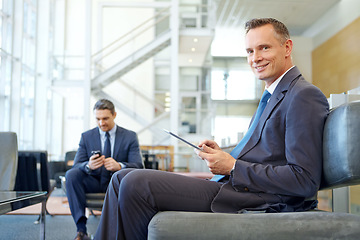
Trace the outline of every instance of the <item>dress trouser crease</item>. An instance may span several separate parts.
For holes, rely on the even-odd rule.
[[[133,169],[124,169],[114,174],[109,185],[104,202],[101,219],[94,239],[104,240],[109,239],[126,239],[130,240],[143,239],[147,239],[148,225],[153,216],[158,212],[170,210],[175,211],[188,211],[211,212],[211,203],[214,198],[220,189],[221,184],[219,183],[196,178],[187,177],[177,174],[155,170]]]
[[[86,232],[86,218],[85,214],[86,198],[86,193],[106,192],[100,188],[101,187],[99,179],[93,176],[89,175],[78,168],[72,168],[66,172],[66,191],[70,209],[74,220],[77,226],[77,231],[82,230],[80,231]]]

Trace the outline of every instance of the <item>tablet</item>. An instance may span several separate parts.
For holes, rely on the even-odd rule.
[[[175,137],[180,140],[192,147],[197,149],[201,151],[202,151],[202,149],[195,145],[182,138],[175,134],[165,129],[163,129],[164,131],[174,137]]]

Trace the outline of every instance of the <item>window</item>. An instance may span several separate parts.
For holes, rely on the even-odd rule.
[[[36,62],[35,59],[37,26],[36,28],[37,11],[36,6],[37,2],[35,1],[23,1],[23,21],[22,44],[22,52],[21,61],[22,65],[21,78],[21,112],[19,138],[19,149],[33,149],[33,140],[34,136],[33,132],[35,117],[34,119],[35,103],[36,70],[35,67]]]
[[[256,99],[256,80],[253,74],[250,70],[233,70],[229,71],[219,70],[214,70],[211,74],[211,98],[214,100],[251,100]]]
[[[240,141],[247,130],[248,127],[251,119],[251,117],[233,116],[216,116],[214,122],[214,132],[213,130],[214,139],[221,147],[233,145],[238,145],[236,144]]]
[[[1,31],[0,38],[0,48],[1,46],[0,55],[0,108],[2,112],[2,116],[0,122],[0,131],[8,131],[10,127],[10,103],[11,81],[11,73],[13,57],[12,56],[12,38],[13,30],[12,15],[12,11],[13,1],[0,1],[0,27]]]
[[[217,68],[212,70],[211,75],[211,98],[216,104],[216,112],[212,124],[212,135],[214,136],[214,140],[222,147],[226,147],[235,145],[240,141],[247,130],[252,116],[256,110],[260,96],[261,96],[263,89],[262,81],[257,80],[248,65],[246,58],[214,58],[214,66]]]
[[[1,23],[0,21],[1,33],[0,42],[1,46],[0,57],[0,84],[3,88],[0,88],[0,108],[2,111],[2,116],[0,122],[0,131],[14,131],[18,133],[19,149],[29,149],[33,148],[35,113],[35,90],[37,74],[36,73],[36,51],[37,29],[37,0],[27,0],[19,1],[19,4],[15,4],[12,0],[5,1],[0,1],[1,8],[0,9]]]

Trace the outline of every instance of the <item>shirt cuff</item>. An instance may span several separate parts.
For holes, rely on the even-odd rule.
[[[126,168],[126,165],[120,162],[117,162],[120,164],[121,168],[121,169]]]

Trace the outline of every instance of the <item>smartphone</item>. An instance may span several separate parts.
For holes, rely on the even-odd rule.
[[[195,145],[182,138],[175,134],[165,129],[163,129],[164,131],[174,137],[175,137],[180,140],[192,147],[197,149],[201,151],[202,151],[202,149]]]
[[[91,155],[93,155],[98,154],[100,157],[101,153],[100,150],[94,150],[96,151],[91,151]]]

